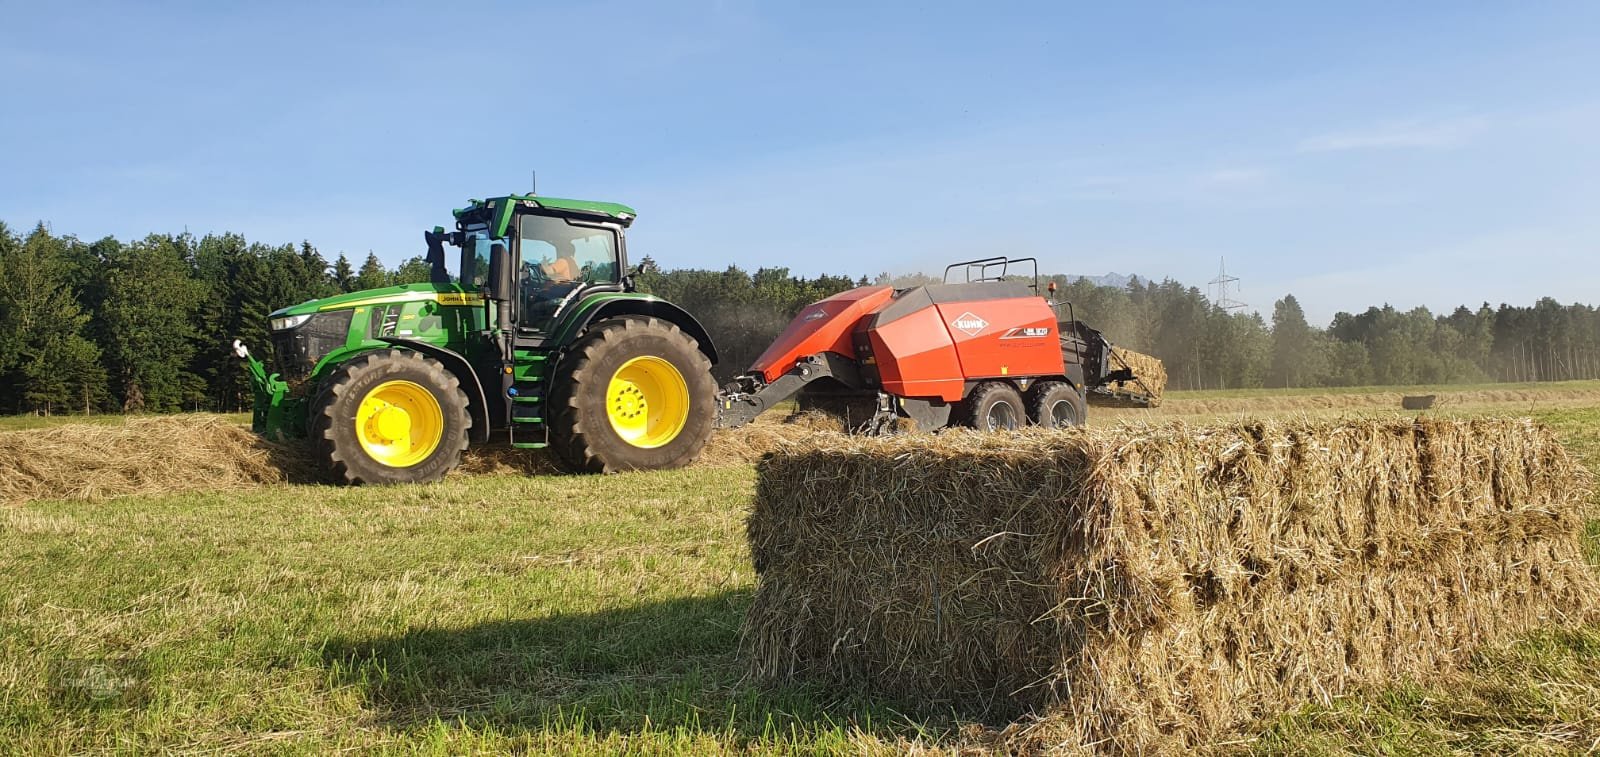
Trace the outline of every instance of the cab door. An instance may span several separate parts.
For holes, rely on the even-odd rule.
[[[517,250],[521,279],[518,329],[520,334],[532,337],[548,336],[583,295],[595,291],[621,291],[622,256],[619,228],[613,224],[591,222],[555,215],[529,213],[519,216],[517,224]]]

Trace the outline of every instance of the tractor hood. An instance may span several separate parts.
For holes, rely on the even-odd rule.
[[[416,283],[352,292],[310,301],[279,309],[270,314],[272,318],[313,314],[318,312],[348,309],[367,305],[390,304],[419,301],[435,301],[445,305],[476,305],[482,303],[482,295],[475,290],[465,289],[457,284]]]

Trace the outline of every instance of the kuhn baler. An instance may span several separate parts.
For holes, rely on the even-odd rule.
[[[985,430],[1015,429],[1028,424],[1051,427],[1077,426],[1085,422],[1087,394],[1113,392],[1136,405],[1143,397],[1129,368],[1113,358],[1111,346],[1101,333],[1070,317],[1060,318],[1056,306],[1038,294],[1036,273],[1031,286],[1009,271],[1034,259],[989,258],[949,266],[944,283],[897,290],[888,286],[866,286],[846,291],[805,307],[747,372],[726,386],[719,397],[719,427],[740,427],[780,402],[796,397],[802,407],[819,407],[844,415],[851,429],[875,434],[893,428],[899,418],[911,419],[921,431],[960,424]],[[967,273],[962,283],[947,283],[958,269]]]

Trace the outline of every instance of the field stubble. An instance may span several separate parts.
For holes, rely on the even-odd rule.
[[[755,479],[748,461],[804,429],[767,423],[712,443],[706,464],[680,471],[603,477],[546,475],[541,458],[507,450],[473,457],[460,475],[426,487],[354,488],[232,479],[213,471],[209,488],[117,498],[102,488],[91,501],[14,499],[0,516],[0,752],[53,753],[96,751],[319,752],[349,748],[419,753],[526,750],[578,753],[728,751],[842,753],[984,749],[999,731],[947,716],[906,717],[908,703],[800,685],[760,687],[745,679],[734,647],[755,586],[743,526]],[[1481,651],[1441,684],[1407,682],[1305,709],[1262,724],[1257,735],[1224,751],[1341,753],[1487,751],[1582,751],[1600,741],[1600,629],[1579,627],[1545,632]],[[1532,412],[1592,468],[1600,463],[1600,390],[1593,399],[1537,400]],[[1478,406],[1447,405],[1439,414],[1529,415],[1526,397]],[[83,695],[86,668],[124,688],[103,697]],[[1600,527],[1589,523],[1589,561],[1600,562]],[[1171,393],[1164,414],[1183,406],[1184,393]],[[142,435],[146,455],[161,450],[153,436]],[[1096,410],[1096,422],[1116,422],[1116,414]]]

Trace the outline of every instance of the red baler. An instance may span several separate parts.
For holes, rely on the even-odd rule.
[[[1110,346],[1100,333],[1073,320],[1059,321],[1055,307],[1007,270],[1032,259],[991,258],[952,265],[945,274],[964,267],[969,281],[895,289],[883,285],[852,289],[807,306],[742,376],[727,386],[719,398],[719,427],[741,426],[779,402],[798,396],[802,404],[852,408],[851,426],[877,432],[892,427],[894,418],[911,418],[923,430],[958,424],[987,429],[1013,429],[1028,424],[1058,427],[1084,423],[1087,390],[1132,378],[1127,370],[1110,370]]]

